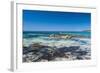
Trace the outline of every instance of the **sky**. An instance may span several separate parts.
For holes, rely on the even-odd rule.
[[[68,12],[48,11],[30,10],[23,10],[23,31],[79,31],[90,30],[91,24],[91,14],[89,13],[84,13]]]

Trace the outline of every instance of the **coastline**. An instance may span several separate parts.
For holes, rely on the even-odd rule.
[[[37,37],[35,32],[34,35],[32,31],[31,33],[31,37],[30,34],[28,33],[27,33],[31,38],[25,38],[24,36],[23,41],[23,62],[39,62],[44,61],[42,62],[49,61],[65,61],[70,60],[68,61],[73,60],[80,60],[91,59],[91,43],[90,43],[91,41],[89,37],[85,37],[75,36],[74,34],[74,36],[70,34],[69,36],[69,34],[65,34],[60,32],[60,34],[56,33],[52,33],[54,34],[51,36],[50,36],[51,34],[49,33],[49,36],[47,33],[43,34],[45,32],[41,33],[38,32],[37,34],[40,36],[38,36]],[[33,37],[32,36],[36,36],[35,37]],[[58,36],[55,36],[56,35]],[[26,52],[28,53],[25,53]]]

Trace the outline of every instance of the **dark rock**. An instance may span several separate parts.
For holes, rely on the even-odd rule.
[[[79,49],[81,47],[79,46],[70,46],[68,50],[70,52],[71,51],[75,51]]]
[[[33,50],[29,48],[24,46],[23,49],[23,54],[25,54],[32,51]]]
[[[63,53],[66,52],[72,52],[77,50],[81,47],[77,46],[72,46],[68,47],[63,47],[58,49],[59,51]]]
[[[88,53],[85,51],[79,51],[75,52],[78,53],[80,55],[86,55]]]
[[[43,58],[40,58],[44,55],[43,54],[38,52],[38,53],[33,55],[32,62],[37,62],[41,60]]]
[[[64,47],[56,49],[53,55],[56,57],[64,57],[66,52],[68,52],[72,53],[79,49],[79,46],[72,46],[70,47]]]
[[[40,45],[39,43],[33,43],[35,44],[31,44],[29,47],[29,48],[34,49],[39,49],[49,47],[49,46]]]
[[[39,52],[41,50],[39,49],[45,48],[49,48],[49,46],[40,45],[39,43],[33,43],[35,44],[31,44],[29,47],[25,47],[24,45],[23,50],[23,54],[25,54],[29,52]]]
[[[23,62],[29,62],[29,61],[33,62],[37,62],[41,60],[42,54],[40,53],[39,52],[34,54],[33,52],[30,52],[26,54],[23,56]]]
[[[57,57],[61,57],[64,58],[62,57],[66,58],[64,57],[68,58],[69,56],[73,56],[77,57],[75,58],[79,60],[83,59],[84,55],[85,55],[89,52],[81,50],[80,51],[80,46],[76,46],[64,47],[60,48],[52,47],[41,45],[38,43],[34,43],[36,44],[32,44],[28,47],[23,47],[23,55],[24,53],[23,61],[26,62],[24,61],[29,62],[27,61],[37,62],[43,60],[49,61],[53,60]]]
[[[65,51],[61,49],[57,49],[54,53],[54,55],[53,53],[54,57],[63,57],[65,54],[64,55]]]
[[[41,49],[39,52],[43,54],[42,59],[45,59],[49,61],[50,60],[54,59],[53,55],[55,51],[54,50],[53,48],[43,48],[45,49]]]
[[[72,53],[72,55],[77,56],[82,56],[87,54],[89,52],[83,51],[76,51]]]
[[[80,60],[84,59],[80,56],[77,56],[76,59]]]

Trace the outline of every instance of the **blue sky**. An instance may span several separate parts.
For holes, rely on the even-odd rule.
[[[23,10],[23,30],[26,31],[78,31],[89,30],[91,26],[91,14],[89,13],[84,13],[68,12],[64,12],[48,11],[40,11],[36,10],[38,11],[34,10]]]

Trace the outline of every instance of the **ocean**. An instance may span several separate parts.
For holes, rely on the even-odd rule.
[[[77,32],[70,32],[66,31],[68,32],[64,31],[24,31],[23,34],[23,38],[30,38],[34,37],[45,36],[43,37],[53,34],[65,34],[78,35],[83,36],[89,38],[91,37],[91,32],[83,32],[85,31],[80,32],[76,31]]]
[[[69,41],[69,43],[74,41],[76,45],[77,41],[78,42],[81,44],[81,43],[85,43],[86,42],[90,44],[91,34],[90,32],[70,32],[62,31],[64,32],[58,31],[24,31],[23,34],[23,40],[24,46],[27,45],[29,45],[33,43],[39,43],[39,42],[51,44],[50,43],[52,44],[52,42],[64,42],[68,43]],[[71,35],[80,36],[84,38],[77,37],[72,39],[51,39],[49,36],[53,34],[54,34],[58,35],[61,34],[68,35],[66,34]],[[80,41],[81,41],[81,42],[80,43]]]
[[[30,52],[26,54],[23,55],[23,60],[24,62],[33,61],[31,62],[39,61],[44,61],[43,57],[44,56],[46,56],[46,58],[45,62],[46,61],[48,61],[48,56],[49,56],[50,53],[49,52],[48,54],[50,48],[51,52],[53,49],[54,54],[53,54],[54,56],[51,55],[49,58],[54,58],[54,59],[51,60],[51,59],[50,60],[52,61],[57,60],[57,61],[65,59],[63,60],[71,60],[86,59],[91,59],[91,32],[70,32],[62,31],[64,32],[60,31],[59,32],[57,31],[58,32],[54,31],[24,31],[23,34],[23,52],[24,50],[27,51],[30,50],[28,49],[32,50],[36,48],[38,48],[37,52],[35,51],[31,52],[33,53]],[[73,38],[66,39],[60,38],[53,38],[49,36],[51,35],[67,35],[76,36]],[[70,53],[69,57],[71,58],[64,58],[64,55],[63,57],[57,56],[55,57],[55,55],[56,51],[61,52],[61,53],[58,54],[58,55],[62,53],[63,54],[65,54],[69,53],[69,52],[65,52],[67,51],[70,50]],[[38,57],[41,56],[40,58],[37,59],[37,55]],[[78,50],[73,50],[76,48]],[[29,56],[28,58],[27,60],[27,56]],[[31,57],[36,56],[33,58]],[[46,55],[48,53],[47,57]],[[35,46],[38,45],[37,47]],[[29,59],[32,58],[31,60]],[[62,52],[60,51],[64,51]],[[42,53],[42,57],[41,55]],[[40,47],[41,46],[43,47]],[[27,50],[26,49],[27,47]],[[30,55],[31,54],[33,55]],[[80,55],[77,55],[78,54]],[[73,57],[70,57],[71,56]],[[41,60],[40,59],[41,57]]]

